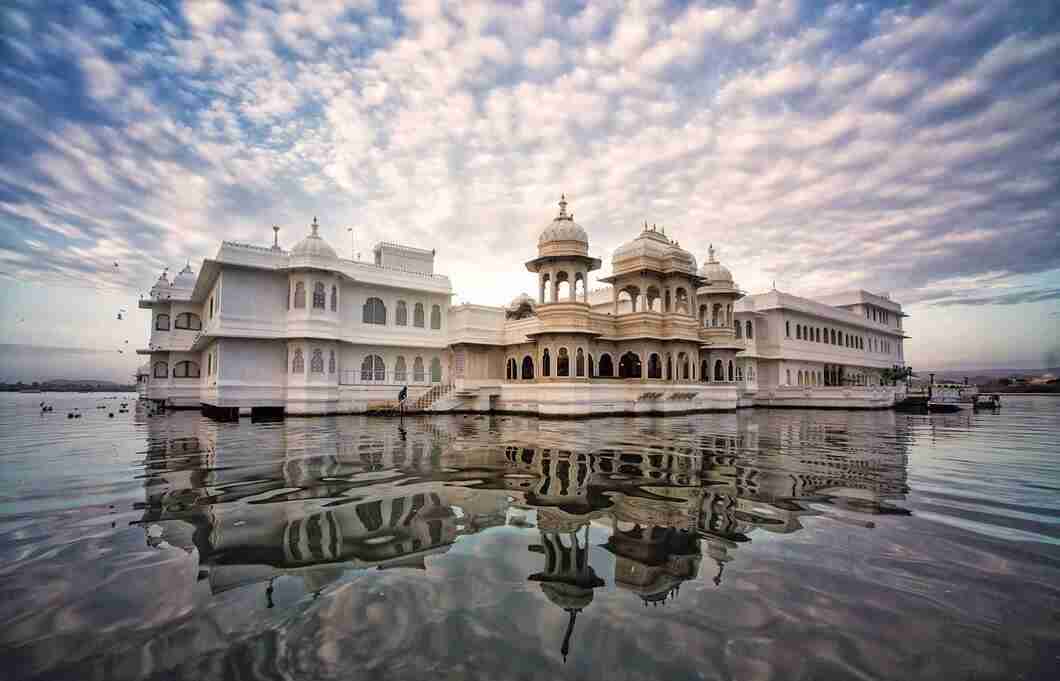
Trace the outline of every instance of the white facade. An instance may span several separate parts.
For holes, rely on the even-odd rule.
[[[616,249],[606,288],[588,291],[588,274],[601,266],[590,254],[588,236],[561,202],[559,215],[542,231],[537,256],[525,264],[538,278],[538,298],[523,294],[506,307],[467,305],[450,307],[451,287],[448,278],[433,273],[434,251],[386,243],[375,246],[373,263],[341,259],[318,235],[315,219],[311,233],[291,250],[225,242],[197,276],[187,266],[171,283],[164,274],[140,306],[152,310],[152,322],[146,390],[147,398],[173,407],[205,407],[229,411],[264,408],[295,414],[360,412],[395,405],[400,389],[409,387],[405,407],[415,410],[505,411],[567,417],[623,413],[677,413],[756,406],[888,408],[901,388],[884,384],[882,371],[903,363],[902,307],[888,297],[859,290],[816,301],[777,291],[746,296],[711,248],[703,267],[662,230],[645,225],[638,236]]]

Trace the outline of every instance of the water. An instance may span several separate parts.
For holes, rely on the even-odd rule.
[[[39,414],[40,395],[0,395],[0,668],[8,679],[392,678],[589,679],[1056,679],[1060,659],[1060,398],[1007,396],[1000,412],[926,416],[876,412],[754,410],[686,417],[545,421],[519,417],[453,416],[397,420],[353,417],[217,424],[190,411],[152,417],[140,410],[108,417],[115,403],[96,395],[46,395],[56,412]],[[65,418],[76,405],[84,418]]]

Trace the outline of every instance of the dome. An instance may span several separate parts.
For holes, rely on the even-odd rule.
[[[667,237],[665,232],[645,223],[643,231],[634,239],[619,246],[614,252],[612,259],[615,272],[629,269],[629,263],[624,266],[619,262],[635,258],[652,260],[651,266],[667,271],[677,271],[694,275],[696,271],[696,260],[692,254]],[[637,263],[636,269],[644,265]]]
[[[708,251],[708,260],[700,270],[700,275],[708,280],[708,285],[717,282],[727,283],[731,285],[733,282],[733,277],[730,270],[717,261],[715,257],[715,250],[711,244]]]
[[[336,251],[325,241],[319,236],[318,231],[319,226],[316,218],[314,217],[311,233],[291,249],[291,256],[335,259],[338,257]]]
[[[566,210],[567,204],[565,195],[561,195],[561,199],[559,203],[560,210],[558,214],[539,236],[538,247],[540,255],[588,255],[588,236],[585,230],[573,220],[573,214],[568,214]]]
[[[194,289],[196,279],[196,275],[190,266],[190,261],[178,274],[175,278],[172,284],[172,288],[190,291]]]

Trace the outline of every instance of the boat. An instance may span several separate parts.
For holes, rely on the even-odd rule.
[[[999,409],[1001,406],[1000,394],[987,394],[989,395],[976,394],[973,404],[974,409]]]
[[[929,412],[955,412],[971,404],[962,400],[960,386],[945,384],[931,384],[929,388],[927,407]]]

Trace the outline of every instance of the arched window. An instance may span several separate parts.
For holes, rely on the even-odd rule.
[[[835,345],[836,343],[836,332],[833,328],[830,331],[830,338],[831,344]]]
[[[369,297],[363,305],[363,312],[362,319],[364,324],[370,324],[385,325],[386,321],[386,309],[381,299],[374,297]]]
[[[337,311],[338,297],[338,290],[336,285],[333,285],[331,290],[330,309],[333,312]]]
[[[512,380],[512,359],[508,358],[506,361],[506,380]]]
[[[190,361],[181,361],[174,364],[173,375],[174,378],[200,378],[200,366],[197,363]]]
[[[170,316],[164,313],[157,315],[155,323],[155,329],[158,330],[166,331],[170,330]]]
[[[791,385],[791,372],[789,368],[787,371],[786,369],[786,383],[787,385]]]
[[[534,378],[534,365],[532,357],[529,355],[525,355],[522,361],[521,372],[522,379],[529,380]]]
[[[630,351],[620,357],[619,370],[619,378],[642,378],[642,364],[639,355]]]
[[[334,350],[330,350],[328,366],[328,373],[333,375],[336,371],[336,358]]]
[[[441,311],[439,305],[433,305],[431,311],[431,329],[436,330],[440,330],[441,326]]]
[[[417,356],[414,360],[413,373],[413,380],[416,382],[423,382],[425,374],[424,371],[424,366],[422,357]]]
[[[430,374],[432,383],[439,383],[442,379],[442,369],[440,359],[436,357],[431,360]]]
[[[802,384],[803,386],[803,373],[800,369],[797,372],[797,384],[801,386]]]
[[[576,362],[575,360],[576,368],[576,376],[581,377],[585,377],[585,356],[582,348],[578,348],[576,354]]]
[[[700,382],[709,382],[710,375],[709,368],[709,363],[707,359],[702,359],[700,366]]]
[[[601,377],[614,377],[614,370],[613,361],[610,354],[606,353],[602,353],[599,360],[598,375]]]
[[[688,356],[686,353],[679,353],[678,359],[678,363],[681,373],[681,378],[684,380],[690,380],[690,364]]]
[[[714,380],[720,382],[725,382],[724,370],[724,366],[723,361],[719,359],[715,361],[714,372]]]
[[[377,355],[368,355],[362,360],[361,373],[361,380],[365,382],[382,382],[385,378],[385,366],[381,357]]]
[[[667,359],[666,370],[666,380],[673,380],[673,360],[672,356],[668,355]]]
[[[734,365],[732,360],[729,360],[728,365],[728,379],[730,382],[734,381]]]
[[[796,339],[802,340],[802,326],[798,324],[796,326]]]
[[[594,359],[592,355],[588,355],[588,377],[592,378],[596,375],[595,372],[595,368]]]
[[[742,337],[742,329],[741,324],[737,320],[734,327],[735,329],[735,338],[739,339],[740,338]]]
[[[174,321],[174,329],[198,330],[202,330],[201,319],[196,313],[185,312],[177,315]]]
[[[397,303],[395,318],[395,324],[398,326],[407,326],[408,320],[407,303],[403,300],[399,300]]]
[[[168,363],[164,361],[159,361],[154,363],[153,368],[153,372],[152,376],[155,378],[168,378]]]
[[[398,356],[395,363],[394,374],[394,378],[395,382],[405,382],[407,379],[407,368],[404,356]]]
[[[546,377],[550,376],[550,354],[547,348],[542,352],[542,375]]]
[[[648,361],[647,376],[650,379],[662,379],[662,369],[659,354],[653,353],[649,355]]]
[[[559,348],[557,355],[557,376],[562,377],[569,377],[570,373],[570,361],[568,352],[566,348]]]
[[[318,348],[313,350],[310,366],[311,373],[324,373],[324,362],[322,350]]]
[[[420,328],[424,328],[425,323],[424,322],[424,309],[422,303],[416,303],[414,309],[414,326]]]
[[[746,328],[745,334],[747,339],[753,339],[753,325],[751,320],[747,320],[745,324],[745,330]]]
[[[303,351],[299,348],[296,348],[293,354],[292,365],[292,373],[297,374],[304,374],[305,370]]]
[[[821,335],[821,330],[819,327],[815,329],[816,341],[817,342],[822,342]]]
[[[306,306],[306,294],[304,282],[300,281],[295,283],[294,304],[294,308],[299,309],[304,309]]]
[[[790,321],[786,321],[785,324],[785,332],[786,337],[790,338],[791,335],[790,330]]]
[[[314,309],[326,309],[326,290],[325,285],[321,282],[315,282],[314,287],[312,305]]]

